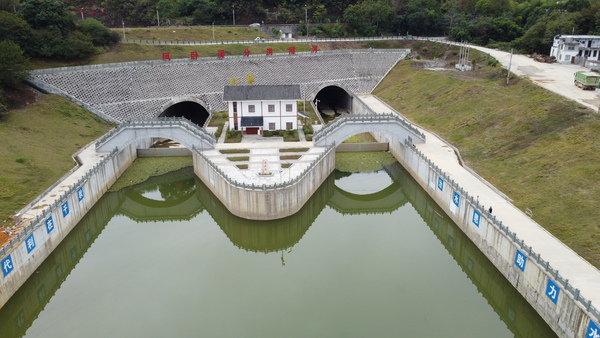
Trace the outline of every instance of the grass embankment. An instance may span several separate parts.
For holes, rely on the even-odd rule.
[[[95,115],[61,97],[53,95],[38,95],[35,103],[29,105],[23,109],[13,110],[2,115],[0,121],[0,135],[4,143],[0,149],[0,161],[2,170],[0,172],[0,217],[3,226],[13,226],[14,222],[10,217],[53,184],[76,165],[71,156],[87,144],[108,131],[112,126]]]
[[[112,47],[107,51],[87,59],[67,62],[63,61],[41,60],[35,59],[31,61],[32,68],[39,69],[72,66],[89,65],[137,61],[162,60],[162,52],[169,52],[172,59],[190,58],[190,52],[194,51],[198,53],[199,57],[216,57],[219,50],[224,50],[225,56],[241,56],[247,47],[252,55],[265,55],[267,48],[272,48],[273,53],[288,53],[290,47],[295,47],[297,52],[305,52],[310,51],[313,44],[317,45],[319,50],[385,48],[410,48],[416,58],[442,58],[446,60],[457,60],[458,48],[454,46],[419,40],[398,40],[396,41],[376,41],[358,42],[300,43],[296,42],[286,43],[261,43],[239,44],[203,45],[159,45],[136,43],[120,43]],[[184,39],[184,35],[180,29],[175,34],[182,33],[179,41],[212,41],[212,31],[209,35],[204,31],[195,38]],[[306,109],[299,105],[299,109],[307,112],[311,122],[319,119],[308,103]],[[215,34],[219,33],[225,37],[232,35],[226,32],[233,28],[228,27],[215,27]],[[173,40],[168,32],[173,30],[160,28],[165,31],[156,36],[161,40]],[[237,40],[232,38],[228,39],[223,38],[222,41]],[[246,79],[237,79],[240,83],[244,83]]]
[[[445,71],[439,72],[423,70],[415,62],[404,62],[395,67],[373,93],[416,123],[435,132],[458,148],[466,164],[510,197],[515,205],[522,210],[529,207],[533,212],[532,218],[594,265],[600,268],[600,207],[600,163],[598,155],[600,148],[600,116],[580,105],[541,88],[524,79],[514,78],[506,85],[506,70],[490,67],[474,72]]]
[[[224,41],[247,40],[253,40],[257,37],[264,39],[272,39],[274,38],[262,32],[258,28],[242,27],[223,27],[215,26],[213,31],[213,26],[172,26],[168,27],[155,27],[125,28],[125,38],[130,39],[168,41]],[[123,38],[123,28],[112,28],[111,30],[117,32]]]

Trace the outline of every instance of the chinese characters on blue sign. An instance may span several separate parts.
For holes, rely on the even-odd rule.
[[[473,213],[472,220],[473,224],[475,224],[478,228],[480,224],[480,220],[481,216],[480,213],[476,210],[474,210]]]
[[[55,227],[54,222],[52,216],[50,216],[46,221],[46,225],[47,233],[49,233],[54,230]]]
[[[521,251],[517,249],[516,254],[515,261],[515,265],[517,265],[521,271],[524,271],[526,263],[527,258]]]
[[[6,276],[11,272],[14,268],[12,260],[11,255],[8,255],[7,257],[0,262],[2,269],[3,275]]]
[[[79,201],[83,200],[84,196],[83,188],[81,187],[79,187],[77,191],[78,201]]]
[[[69,214],[69,210],[68,201],[65,201],[62,205],[61,207],[62,211],[63,217],[65,217]]]
[[[591,320],[590,320],[587,331],[586,332],[586,337],[595,338],[600,338],[600,328]]]
[[[440,177],[438,179],[438,183],[437,185],[439,190],[442,191],[443,191],[444,184],[444,180]]]
[[[546,290],[546,294],[551,300],[554,304],[557,304],[558,296],[559,298],[560,288],[550,279],[548,279],[548,282]]]
[[[457,206],[459,206],[460,202],[460,195],[456,192],[454,192],[453,201],[453,203]]]
[[[28,236],[25,242],[27,250],[28,253],[32,253],[31,252],[36,246],[36,245],[33,233],[29,236]]]

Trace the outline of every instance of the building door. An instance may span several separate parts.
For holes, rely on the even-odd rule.
[[[259,128],[257,127],[247,127],[246,130],[246,134],[249,135],[257,135],[259,130]]]

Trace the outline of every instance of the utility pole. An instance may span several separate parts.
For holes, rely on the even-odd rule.
[[[513,49],[511,47],[511,52],[509,62],[507,75],[506,84],[509,84],[510,71],[511,67],[513,53]]]
[[[309,32],[308,26],[307,11],[307,5],[305,5],[305,19],[306,33],[306,37],[308,37],[308,30]]]
[[[233,14],[232,13],[233,19],[233,26],[235,26],[235,4],[233,4],[232,7],[232,12]]]
[[[157,26],[160,27],[159,12],[158,7],[158,5],[156,9],[157,17]]]
[[[215,36],[214,25],[214,20],[212,23],[212,30],[213,36],[213,40],[215,40]]]
[[[122,20],[123,34],[123,40],[126,40],[125,28],[124,21],[125,20]]]

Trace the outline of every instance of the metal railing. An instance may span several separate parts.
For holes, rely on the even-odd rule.
[[[308,175],[310,171],[314,169],[315,165],[330,153],[336,147],[332,145],[328,147],[325,151],[321,153],[312,161],[313,165],[307,167],[298,175],[292,179],[287,181],[278,183],[257,185],[253,184],[248,184],[244,182],[238,182],[230,177],[207,157],[206,155],[202,153],[201,149],[194,148],[193,150],[216,172],[229,184],[239,189],[252,190],[275,190],[288,187],[293,185],[304,179],[306,175]]]
[[[97,150],[102,145],[117,134],[127,129],[137,128],[160,127],[176,127],[184,129],[196,136],[207,143],[214,146],[216,140],[214,136],[192,122],[185,118],[181,117],[158,117],[160,118],[142,119],[137,119],[126,122],[111,130],[98,140],[95,145]]]
[[[24,227],[22,231],[18,232],[16,236],[12,238],[0,248],[0,258],[6,255],[8,251],[17,245],[39,227],[44,225],[46,219],[54,209],[58,207],[66,201],[69,195],[76,192],[76,190],[80,187],[93,175],[118,153],[116,149],[103,158],[91,168],[89,170],[64,192],[51,204],[43,209],[41,213],[34,218],[28,225]]]
[[[404,40],[416,40],[439,41],[445,41],[447,37],[420,37],[408,35],[406,36],[391,36],[369,37],[339,38],[304,38],[282,39],[238,40],[212,41],[165,41],[157,40],[135,39],[122,39],[121,42],[134,43],[154,44],[161,45],[212,45],[235,44],[261,44],[284,43],[308,43],[331,42],[350,42],[373,41]]]
[[[178,59],[174,59],[167,61],[159,60],[137,61],[80,66],[51,68],[34,70],[30,72],[31,76],[46,74],[50,74],[85,70],[106,69],[126,67],[143,66],[151,66],[169,64],[181,64],[188,63],[209,62],[229,60],[236,60],[274,58],[297,57],[302,57],[326,54],[328,55],[335,54],[362,53],[410,53],[409,49],[347,49],[345,50],[331,50],[319,51],[315,53],[309,51],[305,52],[296,52],[295,54],[283,53],[275,53],[271,55],[259,54],[252,54],[248,56],[238,55],[229,55],[222,59],[218,59],[216,56],[210,57],[200,57],[194,60],[188,58]]]
[[[569,280],[560,275],[558,270],[551,267],[549,262],[545,260],[521,239],[518,238],[517,234],[513,232],[493,215],[484,208],[479,202],[479,200],[471,196],[432,161],[425,156],[422,152],[415,148],[412,144],[405,142],[407,148],[411,149],[433,169],[438,175],[444,179],[446,183],[466,199],[468,203],[482,215],[486,217],[491,225],[496,228],[513,242],[518,247],[525,253],[543,269],[545,270],[547,274],[553,278],[553,281],[560,285],[562,289],[568,291],[577,304],[578,302],[581,307],[590,313],[596,323],[600,323],[600,312],[596,307],[591,304],[591,300],[587,300],[580,294],[580,290],[569,284]]]
[[[361,115],[347,114],[337,118],[313,135],[313,142],[316,143],[321,139],[330,135],[343,126],[349,123],[363,123],[367,124],[372,123],[393,123],[398,124],[404,128],[419,136],[425,141],[425,135],[421,132],[413,125],[400,117],[399,115],[391,113],[392,114],[376,114],[371,111],[371,114],[359,114]]]

